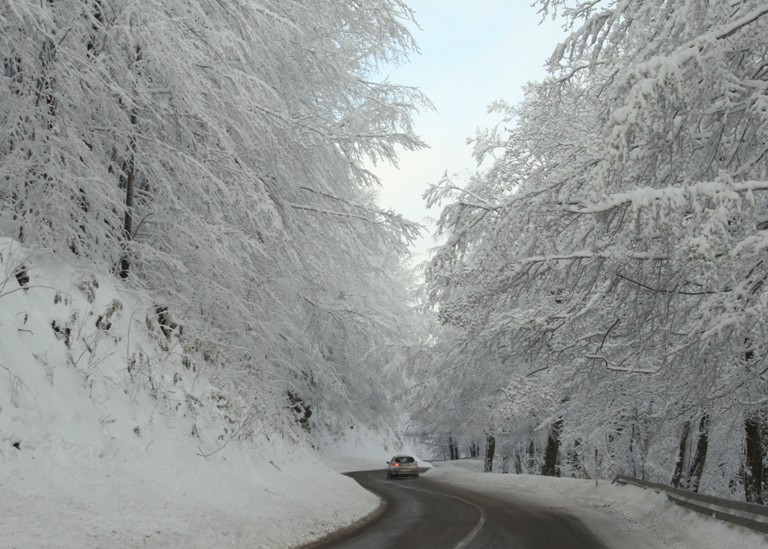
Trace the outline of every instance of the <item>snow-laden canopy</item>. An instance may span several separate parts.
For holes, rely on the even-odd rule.
[[[433,258],[429,271],[431,297],[444,323],[458,327],[467,353],[449,354],[449,363],[484,380],[481,395],[490,401],[472,419],[490,431],[505,432],[504,423],[526,421],[556,430],[564,417],[564,437],[573,451],[586,444],[604,447],[617,470],[669,480],[677,447],[687,448],[691,422],[699,428],[699,443],[712,431],[723,435],[717,448],[719,468],[708,479],[714,490],[725,491],[744,483],[752,500],[750,452],[758,442],[767,397],[768,303],[766,251],[768,219],[768,85],[768,8],[759,0],[728,2],[607,0],[594,2],[542,0],[538,4],[544,13],[559,11],[573,31],[550,59],[548,79],[529,86],[525,102],[518,107],[496,106],[506,116],[504,128],[482,132],[476,139],[478,160],[490,159],[490,165],[460,189],[447,180],[429,192],[431,202],[447,202],[439,222],[446,241]],[[446,376],[448,390],[437,399],[454,405],[451,376]],[[746,440],[747,457],[741,456],[741,439]]]
[[[268,0],[232,2],[141,0],[110,2],[99,0],[9,0],[0,7],[0,232],[33,247],[47,248],[71,261],[109,270],[153,295],[161,323],[184,325],[178,335],[198,366],[211,368],[241,393],[243,414],[270,417],[315,410],[315,418],[330,424],[355,415],[370,421],[382,413],[382,394],[372,380],[387,363],[386,346],[403,343],[407,320],[398,262],[419,227],[375,206],[372,189],[375,179],[364,167],[364,160],[393,160],[398,148],[414,149],[422,145],[411,129],[411,115],[424,101],[417,91],[367,77],[379,63],[403,60],[415,48],[406,26],[413,14],[401,0],[303,2]]]

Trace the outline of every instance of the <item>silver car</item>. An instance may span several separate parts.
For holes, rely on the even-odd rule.
[[[390,479],[403,476],[411,476],[415,478],[419,478],[419,469],[417,461],[414,457],[406,455],[396,455],[387,462],[387,478]]]

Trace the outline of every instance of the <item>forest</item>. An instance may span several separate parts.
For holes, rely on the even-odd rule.
[[[541,17],[561,16],[570,36],[553,50],[545,80],[528,85],[523,103],[491,105],[503,122],[473,136],[477,171],[463,182],[447,177],[426,192],[425,202],[442,208],[437,229],[442,242],[424,268],[424,283],[407,267],[408,248],[423,228],[376,203],[375,165],[425,146],[414,129],[414,115],[431,104],[417,89],[373,77],[383,66],[404,63],[419,50],[410,31],[416,16],[403,0],[225,1],[207,0],[5,0],[0,10],[0,234],[73,264],[111,273],[123,285],[151,297],[159,324],[175,332],[186,358],[229,393],[230,412],[244,422],[311,442],[312,431],[339,433],[355,425],[390,426],[408,410],[407,435],[453,458],[486,453],[486,470],[591,478],[596,450],[602,477],[621,474],[763,504],[768,431],[768,106],[768,8],[762,0],[536,0]]]
[[[520,105],[493,104],[504,120],[498,127],[477,132],[473,144],[480,170],[461,186],[449,177],[429,189],[426,199],[443,207],[438,226],[445,241],[427,266],[427,299],[441,326],[433,358],[421,365],[429,371],[420,410],[432,410],[431,421],[420,430],[452,437],[452,454],[475,443],[501,456],[502,467],[522,472],[590,477],[597,452],[601,474],[609,478],[617,473],[762,504],[766,478],[768,340],[766,330],[768,215],[768,116],[768,7],[761,1],[714,2],[691,0],[664,2],[542,0],[536,3],[543,14],[559,12],[572,32],[548,60],[548,78],[529,86]]]
[[[372,422],[385,412],[385,396],[374,381],[407,339],[409,317],[400,260],[419,226],[374,203],[375,178],[365,163],[394,160],[397,150],[423,147],[412,128],[412,112],[427,102],[418,91],[367,78],[378,64],[401,62],[415,46],[405,24],[413,15],[403,2],[384,0],[362,6],[356,1],[285,2],[281,1],[235,2],[144,0],[8,0],[0,8],[0,232],[27,247],[53,251],[62,260],[112,273],[129,287],[148,294],[157,307],[157,323],[176,329],[187,361],[233,395],[228,399],[238,422],[249,418],[279,431],[294,432],[296,414],[330,431],[344,429],[351,421]]]

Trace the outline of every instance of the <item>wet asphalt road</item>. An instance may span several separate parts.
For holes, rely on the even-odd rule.
[[[526,549],[605,549],[605,545],[576,518],[559,510],[548,507],[537,507],[430,480],[424,474],[418,479],[387,479],[384,470],[352,473],[348,474],[365,488],[378,495],[384,502],[383,508],[371,522],[323,543],[314,545],[312,549],[440,549],[445,548],[466,549],[491,549],[495,548]]]

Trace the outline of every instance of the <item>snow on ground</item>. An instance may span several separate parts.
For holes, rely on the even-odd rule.
[[[596,489],[594,481],[565,478],[556,478],[527,475],[484,473],[482,460],[463,460],[458,462],[434,463],[435,467],[428,473],[429,478],[481,491],[487,491],[497,496],[513,496],[516,500],[527,499],[534,503],[558,508],[578,516],[611,546],[620,549],[661,547],[667,549],[722,549],[726,548],[761,549],[768,547],[768,536],[696,513],[673,504],[662,494],[631,486],[614,485],[607,481],[600,481]],[[613,537],[616,532],[620,532],[621,538]]]
[[[0,239],[0,545],[4,548],[55,548],[212,547],[284,548],[306,543],[366,516],[378,507],[379,500],[319,461],[316,453],[269,430],[269,424],[245,437],[241,426],[228,428],[227,399],[194,365],[195,357],[184,356],[173,336],[167,338],[158,328],[154,305],[143,296],[120,287],[111,277],[74,269],[42,251],[31,255],[10,239]]]
[[[80,457],[67,464],[57,457],[21,455],[3,466],[0,506],[0,536],[3,547],[16,548],[53,547],[61,548],[216,547],[282,548],[308,542],[364,516],[379,505],[376,498],[357,488],[354,482],[322,467],[309,454],[280,452],[279,445],[258,462],[240,450],[226,449],[221,457],[207,461],[181,450],[161,460],[154,456],[129,456],[130,462]]]
[[[321,454],[264,429],[244,437],[241,428],[226,430],[227,399],[193,367],[194,357],[183,356],[177,344],[157,329],[153,304],[141,295],[120,288],[112,278],[59,264],[47,253],[30,254],[10,240],[0,238],[0,545],[4,548],[246,548],[287,548],[310,542],[361,519],[379,507],[378,499],[338,472],[382,468],[394,453],[411,451],[395,440],[357,428],[340,440],[320,440]],[[481,473],[479,461],[440,464],[427,474],[432,478],[498,493],[514,493],[575,512],[600,532],[621,530],[648,535],[649,546],[701,549],[731,547],[746,549],[768,546],[767,537],[678,508],[653,492],[601,483],[597,490],[590,481]],[[612,544],[625,549],[624,540]],[[27,266],[17,278],[18,266]]]
[[[347,435],[343,440],[328,439],[322,440],[322,462],[333,470],[342,473],[346,472],[385,469],[387,461],[395,455],[401,453],[414,456],[421,467],[430,468],[431,464],[423,460],[419,454],[397,439],[392,438],[388,440],[380,434],[372,432],[364,428],[358,428],[355,432]]]

